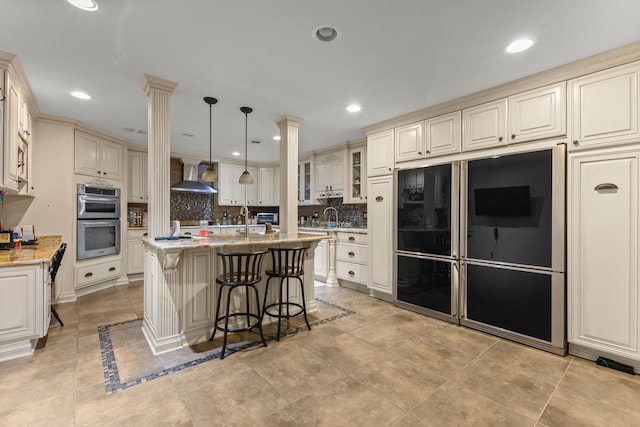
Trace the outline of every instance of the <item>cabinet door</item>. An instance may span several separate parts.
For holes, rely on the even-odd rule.
[[[368,177],[391,174],[394,166],[394,129],[389,130],[370,135],[367,138],[367,175]]]
[[[275,200],[274,193],[274,168],[270,167],[259,167],[258,170],[257,180],[258,192],[258,205],[263,206],[271,206],[275,204],[274,201]]]
[[[17,338],[35,338],[43,333],[38,330],[43,310],[41,309],[44,302],[44,293],[42,287],[42,281],[38,287],[37,281],[36,267],[12,267],[0,269],[0,339],[5,340]]]
[[[327,240],[321,240],[315,250],[314,255],[314,271],[316,279],[326,280],[328,276],[328,258],[329,260],[328,251],[328,245]]]
[[[219,163],[218,168],[219,178],[218,201],[219,205],[234,206],[240,206],[244,203],[245,193],[245,188],[250,186],[241,185],[238,181],[240,176],[244,170],[244,166],[233,164]],[[256,175],[253,175],[255,180]]]
[[[312,165],[311,160],[307,160],[299,163],[298,177],[299,181],[298,189],[299,191],[299,204],[312,204]]]
[[[128,153],[128,201],[134,203],[143,203],[148,200],[147,189],[147,153],[132,151]]]
[[[122,157],[123,149],[120,144],[104,140],[101,140],[100,149],[100,169],[103,177],[106,178],[120,180],[122,179]]]
[[[507,99],[502,99],[463,110],[462,114],[463,126],[463,134],[462,147],[464,151],[468,151],[506,145],[507,124],[506,120],[507,104]]]
[[[639,140],[638,117],[639,82],[640,66],[638,62],[596,73],[569,81],[569,93],[571,98],[569,104],[570,133],[569,137],[571,142],[569,149],[587,148],[596,145],[600,146],[617,144]]]
[[[366,199],[366,182],[367,178],[366,173],[366,147],[361,148],[355,148],[350,150],[349,155],[348,169],[349,175],[348,180],[349,184],[345,196],[345,203],[351,203],[364,202]]]
[[[638,164],[640,152],[630,153],[572,156],[570,163],[569,220],[570,221],[568,254],[569,342],[580,344],[599,350],[605,350],[625,356],[633,356],[637,361],[640,354],[638,343],[638,280],[640,271],[638,265],[638,187],[639,183]]]
[[[254,206],[258,206],[258,187],[259,183],[258,168],[256,167],[248,166],[248,170],[251,175],[254,179],[253,184],[244,185],[238,184],[240,188],[241,193],[240,198],[240,205]],[[244,168],[241,169],[244,171]]]
[[[280,170],[279,166],[274,168],[273,177],[273,205],[275,206],[279,206],[280,202]]]
[[[5,104],[8,109],[6,116],[7,121],[5,125],[6,129],[4,144],[4,167],[3,184],[7,187],[17,190],[18,184],[18,151],[19,129],[18,131],[20,97],[17,88],[12,82],[9,76],[7,79],[6,97]]]
[[[142,240],[128,240],[128,274],[138,274],[144,272],[144,245]]]
[[[395,161],[398,162],[412,160],[421,158],[425,155],[424,121],[407,125],[401,127],[395,128]]]
[[[566,84],[562,82],[509,97],[509,143],[515,143],[564,135],[566,131]]]
[[[345,167],[344,162],[340,161],[341,162],[335,162],[330,165],[330,171],[331,179],[330,188],[335,191],[342,190],[345,188],[344,181],[345,176],[344,171]]]
[[[316,192],[323,192],[328,190],[331,183],[331,164],[317,164],[316,167]]]
[[[447,154],[460,153],[461,131],[461,111],[456,112],[436,117],[426,120],[425,124],[426,142],[426,156],[437,156]]]
[[[75,173],[101,176],[99,150],[100,141],[99,138],[84,133],[76,132],[75,137]]]
[[[392,294],[392,280],[393,240],[392,236],[393,224],[393,175],[375,178],[369,178],[368,183],[368,247],[370,248],[368,258],[368,287],[388,294]]]

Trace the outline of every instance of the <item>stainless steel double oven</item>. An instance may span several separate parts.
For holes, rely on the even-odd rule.
[[[77,259],[80,260],[112,255],[120,253],[120,189],[87,184],[78,184],[77,205]]]

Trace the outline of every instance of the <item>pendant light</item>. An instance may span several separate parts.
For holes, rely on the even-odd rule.
[[[240,109],[245,115],[245,170],[241,175],[239,179],[239,183],[245,185],[249,184],[253,184],[254,180],[248,170],[247,164],[248,148],[247,144],[248,140],[247,133],[247,128],[248,114],[252,112],[252,108],[248,107],[241,107]]]
[[[202,176],[202,180],[206,182],[214,182],[218,180],[218,178],[213,166],[212,161],[212,105],[217,104],[217,99],[212,97],[204,97],[204,101],[209,105],[210,114],[209,127],[209,146],[210,150],[209,161],[209,167],[203,172]]]

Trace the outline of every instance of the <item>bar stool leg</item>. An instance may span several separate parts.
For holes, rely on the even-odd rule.
[[[226,349],[227,338],[228,330],[229,314],[231,297],[231,293],[233,289],[233,287],[229,287],[227,293],[227,297],[225,321],[224,334],[222,351],[220,355],[220,357],[221,361],[224,357]]]
[[[246,308],[247,317],[246,315],[247,323],[247,328],[249,328],[248,330],[250,333],[252,328],[250,328],[251,322],[249,308],[249,289],[246,287],[245,286]]]
[[[223,288],[220,284],[218,288],[218,293],[217,304],[215,314],[215,319],[214,328],[211,337],[209,341],[213,341],[214,339],[215,334],[217,330],[217,326],[219,318],[219,314],[220,304],[222,293],[222,288]]]
[[[255,292],[256,300],[257,311],[258,315],[257,316],[258,320],[257,325],[258,326],[261,339],[262,343],[263,343],[263,347],[266,347],[267,345],[266,341],[263,334],[262,325],[262,318],[261,314],[262,314],[260,307],[259,300],[259,294],[257,289],[255,286],[251,286]]]
[[[278,312],[278,318],[277,337],[277,341],[279,341],[281,329],[282,311],[283,292],[282,290],[284,279],[285,278],[281,278],[280,281],[279,291]]]

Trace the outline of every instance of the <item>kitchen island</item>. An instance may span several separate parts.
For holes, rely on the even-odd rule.
[[[309,248],[305,255],[304,268],[304,289],[308,313],[317,310],[314,295],[314,251],[319,241],[327,237],[304,233],[291,233],[284,235],[277,233],[247,234],[249,235],[218,235],[172,240],[143,239],[145,248],[144,301],[143,333],[154,354],[164,353],[208,340],[213,330],[216,304],[215,279],[219,272],[218,252],[249,252],[266,250],[270,248],[303,246]],[[266,303],[274,302],[276,298],[275,287],[271,287]],[[266,255],[262,266],[263,271],[271,267],[271,255]],[[293,301],[302,302],[293,285],[290,296]],[[258,286],[259,294],[264,295],[265,275]],[[235,310],[244,298],[230,302]],[[271,321],[267,316],[265,322]]]
[[[51,289],[49,277],[49,266],[53,256],[61,243],[61,236],[40,236],[35,245],[12,249],[0,250],[0,362],[32,354],[39,338],[47,335],[50,319]]]

